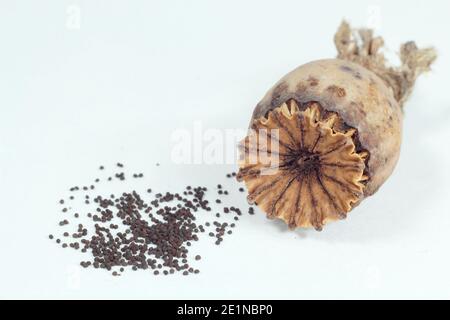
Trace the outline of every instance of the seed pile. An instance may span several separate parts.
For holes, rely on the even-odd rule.
[[[236,225],[219,219],[223,216],[220,212],[214,213],[207,198],[208,188],[199,186],[197,187],[187,186],[181,194],[168,192],[153,194],[152,188],[147,188],[143,195],[134,190],[130,192],[124,192],[119,195],[92,195],[95,189],[94,185],[81,187],[77,186],[70,188],[69,201],[62,198],[59,202],[65,215],[73,211],[72,216],[76,219],[86,219],[87,223],[72,223],[67,217],[59,222],[58,226],[66,229],[75,228],[72,232],[65,230],[62,234],[62,240],[50,233],[49,238],[64,248],[70,248],[85,253],[90,256],[79,263],[83,268],[107,269],[114,276],[120,276],[125,270],[149,270],[155,275],[167,275],[179,272],[185,275],[200,273],[199,269],[193,266],[191,261],[198,261],[202,259],[201,255],[192,256],[189,252],[190,247],[204,236],[204,240],[212,238],[216,245],[220,245],[226,236],[231,235]],[[85,205],[93,204],[94,208],[83,214],[80,210],[75,211],[66,203],[80,197],[80,192]],[[235,223],[243,213],[240,208],[223,206],[223,215],[233,215]],[[123,163],[117,163],[116,167],[121,171],[104,181],[121,180],[126,180]],[[216,187],[219,197],[225,197],[230,193],[220,184]],[[198,222],[198,214],[207,214],[206,218],[216,218],[203,224]],[[135,173],[130,176],[141,179],[145,176],[141,173]],[[230,173],[225,176],[229,178],[235,177],[237,173]],[[215,204],[221,204],[222,200],[216,197]],[[253,215],[254,209],[250,206],[248,213]],[[105,166],[100,166],[99,170],[105,171]],[[96,177],[95,182],[99,183],[100,179]]]

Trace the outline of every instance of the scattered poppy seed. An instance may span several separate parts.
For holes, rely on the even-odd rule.
[[[200,272],[190,266],[188,250],[192,245],[192,241],[199,241],[198,234],[206,232],[205,227],[211,227],[211,222],[197,223],[197,211],[211,212],[210,201],[207,194],[208,188],[187,186],[183,193],[156,193],[155,198],[147,202],[135,191],[121,193],[104,197],[100,195],[85,194],[85,204],[95,203],[95,214],[88,212],[86,217],[94,222],[86,227],[79,223],[75,232],[64,232],[64,237],[71,235],[75,242],[62,244],[63,248],[69,247],[92,256],[92,261],[82,261],[81,266],[85,268],[89,267],[108,270],[114,276],[120,276],[119,271],[111,271],[120,266],[120,272],[124,272],[127,267],[133,270],[151,270],[155,275],[162,274],[166,275],[180,272],[184,275]],[[214,239],[216,245],[220,245],[225,235],[231,234],[231,230],[227,231],[228,224],[220,221],[213,221],[215,231],[207,234]],[[231,207],[225,207],[223,212],[228,213],[232,211],[239,215],[241,211],[237,208]],[[125,181],[125,171],[113,174],[118,180]],[[228,194],[221,184],[217,184],[218,194]],[[95,190],[94,185],[81,187],[84,191]],[[136,173],[131,176],[137,178],[144,178],[144,173]],[[69,191],[78,191],[80,187],[72,187]],[[201,260],[201,255],[195,255],[194,260]],[[215,199],[215,203],[222,203],[221,199]],[[117,162],[117,167],[122,168],[123,164]],[[80,214],[76,212],[73,217],[79,218]],[[216,218],[220,218],[222,214],[216,213]],[[63,220],[63,225],[68,224],[68,220]],[[149,187],[146,193],[153,193]],[[235,172],[226,176],[236,176]],[[100,178],[96,178],[94,182],[99,182]],[[61,243],[61,239],[57,239],[56,243]],[[49,239],[53,239],[53,235],[49,235]],[[62,210],[67,213],[68,208]],[[229,226],[234,228],[234,223]],[[113,179],[109,176],[108,181]]]

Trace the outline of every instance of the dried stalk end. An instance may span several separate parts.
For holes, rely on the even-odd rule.
[[[345,218],[354,205],[362,199],[365,182],[368,178],[365,172],[368,152],[356,148],[357,143],[356,130],[347,126],[337,114],[323,110],[318,103],[310,103],[301,107],[292,99],[281,106],[269,112],[267,116],[253,121],[251,133],[240,143],[241,155],[240,169],[237,179],[245,182],[249,192],[248,199],[250,203],[256,203],[271,218],[279,218],[285,221],[291,229],[298,227],[313,227],[319,231],[327,222]]]
[[[412,92],[416,79],[423,73],[430,70],[431,66],[438,56],[434,48],[425,48],[419,49],[416,44],[412,40],[401,45],[400,52],[401,66],[397,67],[387,66],[385,56],[379,51],[384,46],[384,41],[382,37],[374,37],[371,29],[362,29],[352,30],[350,26],[347,22],[343,21],[335,35],[334,40],[338,53],[338,58],[359,64],[377,74],[393,91],[394,96],[401,107],[402,107]],[[362,41],[357,41],[358,36]]]

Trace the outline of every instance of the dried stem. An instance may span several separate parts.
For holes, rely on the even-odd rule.
[[[382,37],[374,37],[372,29],[364,29],[352,30],[347,22],[343,21],[335,35],[334,40],[338,53],[338,58],[354,62],[361,65],[377,74],[393,91],[395,97],[401,107],[411,94],[415,82],[418,76],[424,72],[429,71],[431,65],[437,57],[436,52],[434,48],[429,48],[419,49],[412,40],[401,45],[400,52],[401,66],[397,67],[386,66],[386,60],[383,54],[377,51],[384,46],[384,41]],[[361,43],[357,42],[356,37],[358,34],[361,39]]]

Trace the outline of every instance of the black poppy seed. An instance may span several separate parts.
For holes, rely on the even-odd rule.
[[[53,239],[55,237],[51,234],[47,237],[49,237],[49,239]]]
[[[191,245],[191,241],[199,241],[198,232],[205,232],[203,225],[197,224],[195,213],[200,210],[211,211],[206,194],[207,187],[194,187],[188,186],[182,195],[175,193],[155,194],[156,199],[147,204],[135,190],[130,193],[124,193],[113,201],[113,196],[105,198],[98,196],[92,198],[98,207],[96,216],[88,212],[88,216],[96,222],[94,233],[89,232],[90,236],[86,238],[88,230],[81,226],[72,236],[79,239],[80,243],[75,242],[69,245],[75,249],[80,249],[84,252],[89,251],[93,256],[93,267],[110,270],[117,266],[129,266],[134,270],[149,268],[164,274],[173,273],[177,271],[192,273],[199,273],[189,266],[188,249]],[[209,235],[216,238],[215,243],[220,244],[225,233],[225,225],[215,221],[216,235],[210,231]],[[115,175],[118,179],[124,180],[126,174],[122,172]],[[125,228],[121,232],[117,230],[120,223]],[[150,214],[150,210],[159,207],[154,214]],[[170,201],[179,201],[180,203],[169,205]],[[113,223],[114,219],[121,219],[119,224]],[[135,174],[136,177],[143,177],[143,174]],[[217,185],[218,189],[223,189],[222,185]],[[220,213],[216,213],[216,217],[220,218]],[[200,256],[196,255],[194,259],[198,260]],[[204,226],[211,226],[208,221]],[[152,193],[151,189],[147,189],[148,193]]]
[[[64,204],[64,200],[62,198],[59,202],[60,204]]]
[[[240,193],[241,192],[244,192],[245,190],[245,189],[241,187],[242,188],[239,188]]]
[[[195,257],[195,261],[196,259],[197,261],[201,259],[201,256],[200,255],[196,255]]]
[[[100,166],[99,169],[100,170],[104,170],[104,166]]]
[[[62,246],[63,248],[67,248],[69,246],[65,243],[63,243]]]

